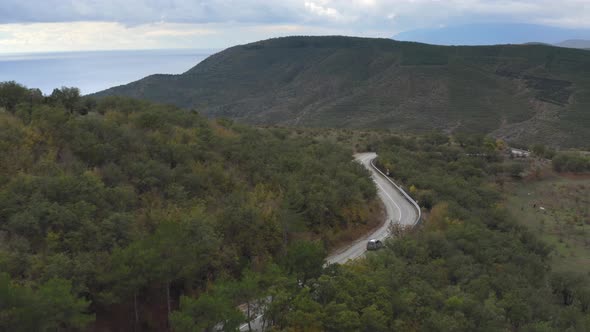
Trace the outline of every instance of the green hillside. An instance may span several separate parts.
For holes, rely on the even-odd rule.
[[[97,101],[80,97],[78,88],[55,89],[49,97],[13,82],[0,83],[0,331],[172,331],[179,332],[212,331],[222,323],[225,331],[232,331],[261,313],[271,331],[590,331],[590,282],[588,274],[553,271],[551,258],[554,251],[509,216],[500,199],[506,177],[514,172],[504,165],[501,145],[480,135],[395,135],[388,132],[314,129],[254,128],[223,119],[209,120],[194,112],[127,98],[111,97]],[[392,226],[395,237],[381,250],[343,265],[323,266],[327,250],[335,247],[340,239],[350,243],[381,220],[377,192],[367,170],[351,160],[351,144],[378,152],[377,166],[386,169],[419,201],[426,219],[411,231]],[[564,167],[576,159],[566,158]]]
[[[209,116],[227,117],[249,123],[323,127],[384,128],[399,130],[428,130],[435,129],[490,133],[503,138],[525,144],[539,141],[556,146],[586,146],[590,140],[590,53],[580,50],[537,45],[466,46],[458,47],[438,46],[389,40],[346,37],[286,37],[233,47],[214,55],[181,75],[153,75],[136,82],[101,92],[96,95],[124,95],[196,109]]]

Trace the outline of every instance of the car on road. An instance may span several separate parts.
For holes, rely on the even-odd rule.
[[[367,246],[367,250],[372,251],[380,249],[384,246],[382,241],[376,239],[372,239],[368,241]]]

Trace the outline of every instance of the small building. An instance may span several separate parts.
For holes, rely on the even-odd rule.
[[[531,153],[529,151],[515,148],[509,148],[509,153],[512,157],[519,158],[529,158]]]

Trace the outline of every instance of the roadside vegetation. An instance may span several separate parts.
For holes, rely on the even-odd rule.
[[[200,331],[222,326],[229,332],[262,313],[265,327],[281,331],[590,331],[590,275],[554,266],[555,249],[533,231],[513,218],[502,197],[511,180],[530,176],[530,163],[505,156],[506,143],[475,135],[433,133],[420,136],[400,136],[387,132],[360,132],[247,127],[228,120],[208,120],[195,112],[117,97],[96,100],[81,98],[74,88],[61,88],[48,97],[9,81],[0,87],[0,330],[16,331],[74,329],[92,326],[98,329]],[[375,150],[379,155],[376,165],[398,182],[421,204],[425,218],[421,226],[413,230],[396,230],[398,237],[387,242],[385,248],[350,264],[323,267],[328,250],[353,233],[369,229],[379,212],[375,188],[363,167],[352,161],[352,151]],[[569,201],[558,209],[567,210],[575,204]]]
[[[269,315],[279,327],[299,330],[360,331],[584,331],[590,328],[589,310],[590,292],[588,275],[556,271],[550,266],[552,249],[526,228],[513,220],[502,204],[500,178],[510,178],[512,170],[504,165],[503,143],[475,136],[449,138],[438,133],[423,137],[390,137],[370,144],[377,148],[379,167],[388,172],[413,195],[425,209],[426,219],[422,227],[389,242],[384,250],[349,265],[329,267],[318,279],[296,292],[280,317]]]
[[[558,172],[572,172],[576,173],[585,172],[590,172],[590,155],[577,152],[558,153],[552,160],[553,168]]]

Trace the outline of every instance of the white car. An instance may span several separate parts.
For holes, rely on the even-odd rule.
[[[372,239],[368,241],[367,246],[367,250],[372,251],[377,250],[383,247],[384,246],[382,242],[382,241],[376,239]]]

